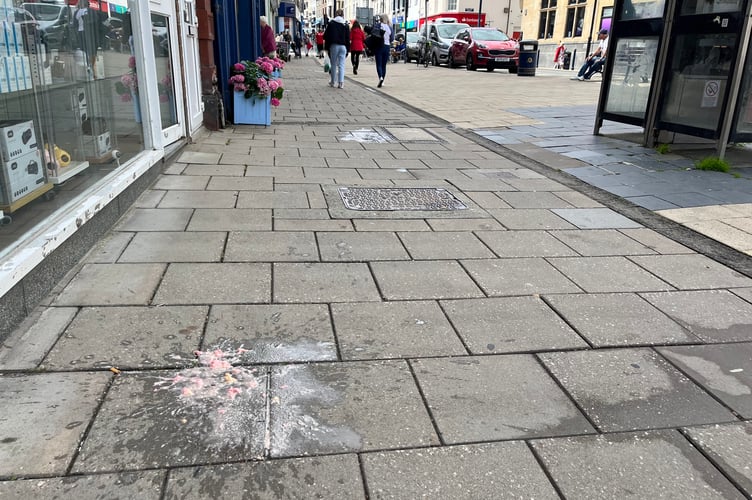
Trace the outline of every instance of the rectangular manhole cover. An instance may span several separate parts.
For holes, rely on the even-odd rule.
[[[353,210],[372,211],[423,210],[430,211],[450,211],[467,209],[468,207],[450,192],[441,188],[371,188],[341,187],[338,191],[346,208]]]

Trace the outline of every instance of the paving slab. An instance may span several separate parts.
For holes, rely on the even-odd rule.
[[[314,232],[284,232],[258,231],[256,232],[230,232],[225,250],[224,262],[241,262],[318,261],[319,257]]]
[[[370,231],[430,231],[431,229],[425,221],[421,220],[402,219],[394,220],[371,220],[357,219],[353,221],[356,230],[361,232]]]
[[[542,258],[512,258],[506,259],[472,260],[462,261],[462,265],[487,294],[491,296],[505,296],[562,293],[579,293],[581,289]]]
[[[539,351],[562,349],[585,348],[589,345],[583,340],[542,301],[536,297],[507,297],[509,298],[476,299],[441,301],[442,307],[472,354],[480,354]]]
[[[231,366],[224,355],[201,357],[201,365],[179,370],[133,372],[123,372],[115,380],[82,446],[73,468],[74,473],[107,472],[129,469],[151,469],[244,460],[259,458],[263,455],[266,371]]]
[[[119,262],[136,262],[140,263],[153,262],[216,262],[220,260],[227,236],[226,232],[144,232],[136,234],[119,258]]]
[[[273,268],[274,277],[273,290],[273,301],[277,303],[315,303],[340,302],[380,301],[381,297],[367,265],[363,263],[274,263]]]
[[[218,164],[214,165],[210,164],[190,164],[182,171],[181,175],[188,176],[235,176],[240,177],[244,176],[246,169],[245,165]]]
[[[76,305],[80,306],[95,305],[144,305],[148,304],[164,272],[165,264],[86,264],[82,268],[57,297],[53,304],[57,306]]]
[[[224,351],[243,351],[237,356],[239,363],[269,363],[337,360],[337,350],[329,311],[325,305],[275,305],[218,305],[212,307],[203,342],[203,349],[212,351],[218,348]]]
[[[112,263],[116,262],[122,252],[135,234],[130,232],[110,232],[97,242],[89,253],[82,259],[87,263]]]
[[[431,299],[484,297],[483,293],[458,263],[453,261],[413,261],[409,262],[375,262],[370,264],[381,292],[387,300],[414,300]]]
[[[550,210],[546,209],[489,209],[488,213],[501,223],[504,227],[514,230],[532,230],[536,229],[540,230],[553,229],[575,229],[576,227],[554,213]]]
[[[500,192],[496,194],[513,208],[520,209],[542,209],[565,208],[572,208],[571,204],[556,194],[549,192]]]
[[[15,480],[0,482],[0,497],[21,499],[28,498],[60,499],[73,498],[80,500],[96,500],[104,498],[136,498],[146,500],[160,500],[166,472],[160,471],[144,471],[142,472],[126,472],[118,474],[104,474],[66,477],[62,478],[45,478],[22,480]]]
[[[706,455],[712,461],[749,497],[752,496],[752,471],[750,467],[752,460],[752,422],[696,427],[691,427],[684,430],[690,438]]]
[[[474,499],[525,498],[559,499],[556,492],[524,441],[496,443],[375,453],[362,454],[363,468],[370,498],[461,498]]]
[[[545,231],[530,230],[532,231],[477,231],[476,235],[499,257],[505,258],[514,257],[540,257],[563,256],[575,256],[579,254]]]
[[[683,346],[659,348],[658,352],[668,359],[696,382],[744,418],[748,419],[752,418],[752,343],[736,343],[730,344],[695,346]]]
[[[615,294],[575,294],[546,296],[546,301],[573,327],[595,347],[639,345],[698,343],[699,339],[689,333],[677,323],[639,296],[631,293],[617,293]]]
[[[726,290],[709,290],[707,291],[694,291],[644,294],[645,299],[662,311],[693,334],[708,343],[747,341],[752,340],[752,305]]]
[[[203,176],[161,175],[157,180],[154,186],[155,189],[170,190],[205,190],[210,180],[210,176]],[[238,188],[228,189],[226,190],[234,190]]]
[[[375,232],[333,233],[322,232],[317,234],[318,247],[323,261],[341,262],[391,260],[409,260],[410,256],[405,249],[399,238],[392,232]]]
[[[441,231],[443,232],[419,233],[411,232],[399,233],[400,238],[414,260],[440,260],[486,258],[493,258],[494,254],[471,233],[460,231]]]
[[[208,164],[213,163],[218,163],[222,154],[216,153],[208,153],[192,151],[184,151],[176,161],[176,162],[181,163],[204,163]]]
[[[307,458],[266,461],[180,469],[171,471],[169,480],[166,485],[165,500],[201,499],[206,498],[251,498],[260,500],[293,499],[311,499],[316,498],[338,500],[365,499],[357,456],[353,454]]]
[[[0,370],[26,370],[36,368],[79,310],[72,307],[50,307],[35,310],[15,331],[0,344]]]
[[[232,191],[271,191],[274,187],[274,177],[245,177],[239,178],[236,176],[211,176],[205,190]]]
[[[637,229],[622,229],[620,232],[641,243],[651,249],[660,254],[690,254],[695,252],[690,249],[660,234],[653,230],[645,228]]]
[[[672,286],[651,274],[623,257],[614,256],[610,257],[575,257],[555,258],[547,259],[552,265],[587,292],[592,293],[656,291],[672,290]]]
[[[281,208],[309,208],[308,199],[304,192],[266,191],[260,191],[248,192],[244,191],[239,193],[237,205],[238,208],[270,208],[274,209]]]
[[[272,229],[272,210],[268,209],[239,209],[196,209],[187,227],[187,231],[268,231]]]
[[[261,263],[176,263],[169,266],[153,299],[154,305],[177,304],[270,303],[271,287],[271,270],[269,264]]]
[[[0,398],[3,402],[3,410],[0,419],[0,477],[15,478],[32,475],[61,474],[66,472],[89,422],[97,408],[99,399],[104,392],[111,373],[44,373],[18,376],[6,375],[0,377]]]
[[[121,369],[175,366],[184,366],[195,361],[193,353],[198,347],[209,307],[87,307],[80,311],[45,358],[42,367],[47,370],[86,370],[114,367]]]
[[[598,427],[605,432],[613,432],[734,421],[735,417],[698,386],[668,363],[654,351],[642,348],[552,353],[540,354],[542,361]]]
[[[336,231],[341,232],[350,231],[354,231],[352,222],[348,220],[309,220],[303,219],[299,220],[291,219],[278,219],[274,221],[274,231],[311,231],[332,232]]]
[[[493,219],[427,219],[426,221],[434,231],[507,231],[498,221]]]
[[[126,214],[115,230],[122,231],[184,231],[193,212],[193,209],[135,209]]]
[[[752,286],[752,279],[737,272],[705,256],[697,254],[689,255],[670,255],[642,256],[630,257],[634,262],[648,270],[677,288],[686,290],[691,289],[746,287]]]
[[[343,359],[364,359],[397,358],[450,355],[463,355],[467,352],[439,307],[435,302],[426,301],[405,302],[332,304],[332,314]]]
[[[421,359],[412,362],[421,389],[444,442],[448,444],[495,440],[590,433],[595,432],[585,418],[564,393],[546,373],[532,355],[507,355],[478,357]]]
[[[430,420],[406,361],[381,361],[338,364],[289,365],[274,368],[272,374],[272,391],[274,395],[271,418],[271,452],[274,457],[358,451],[391,449],[439,444]]]
[[[735,499],[743,497],[711,464],[676,431],[654,432],[609,434],[605,436],[587,436],[532,441],[532,446],[541,458],[542,462],[565,497],[591,499],[614,498],[639,500],[648,498],[655,499],[689,498],[696,499]]]
[[[583,256],[613,256],[636,255],[654,255],[656,252],[647,246],[613,229],[593,229],[589,230],[550,231],[550,234]]]
[[[198,191],[188,190],[184,191],[174,190],[169,190],[159,203],[158,208],[234,208],[238,195],[236,191]]]

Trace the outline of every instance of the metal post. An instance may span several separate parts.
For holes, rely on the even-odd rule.
[[[428,4],[429,0],[425,0],[425,11],[424,16],[425,14],[424,30],[425,28],[426,44],[428,41],[429,34],[428,31]]]
[[[478,19],[477,27],[481,27],[481,22],[482,8],[483,0],[479,0]]]
[[[597,0],[595,0],[592,13],[591,20],[591,26],[590,30],[588,34],[588,38],[586,48],[586,59],[591,53],[592,35],[595,22],[596,13],[597,9]]]

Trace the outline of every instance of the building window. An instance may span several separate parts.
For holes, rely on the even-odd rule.
[[[584,25],[586,5],[586,0],[568,0],[567,18],[566,22],[565,35],[567,37],[579,37],[584,35]]]
[[[538,38],[541,39],[553,38],[554,28],[555,24],[556,6],[557,0],[541,0],[541,12],[539,28],[539,34]]]
[[[447,5],[447,10],[449,11],[453,11],[457,10],[457,0],[448,0]]]

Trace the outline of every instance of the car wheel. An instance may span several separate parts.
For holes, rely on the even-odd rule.
[[[440,64],[437,56],[435,52],[434,54],[433,52],[431,60],[432,66],[439,66]]]
[[[493,72],[495,68],[491,66],[489,66],[486,68],[487,72]]]
[[[509,67],[509,73],[512,74],[517,74],[518,72],[518,67],[516,66],[512,66],[514,67]]]
[[[477,67],[474,65],[473,60],[472,54],[468,54],[467,56],[466,63],[466,69],[469,71],[476,71]]]
[[[452,55],[450,53],[448,56],[448,64],[450,68],[457,68],[457,64],[456,64]]]

